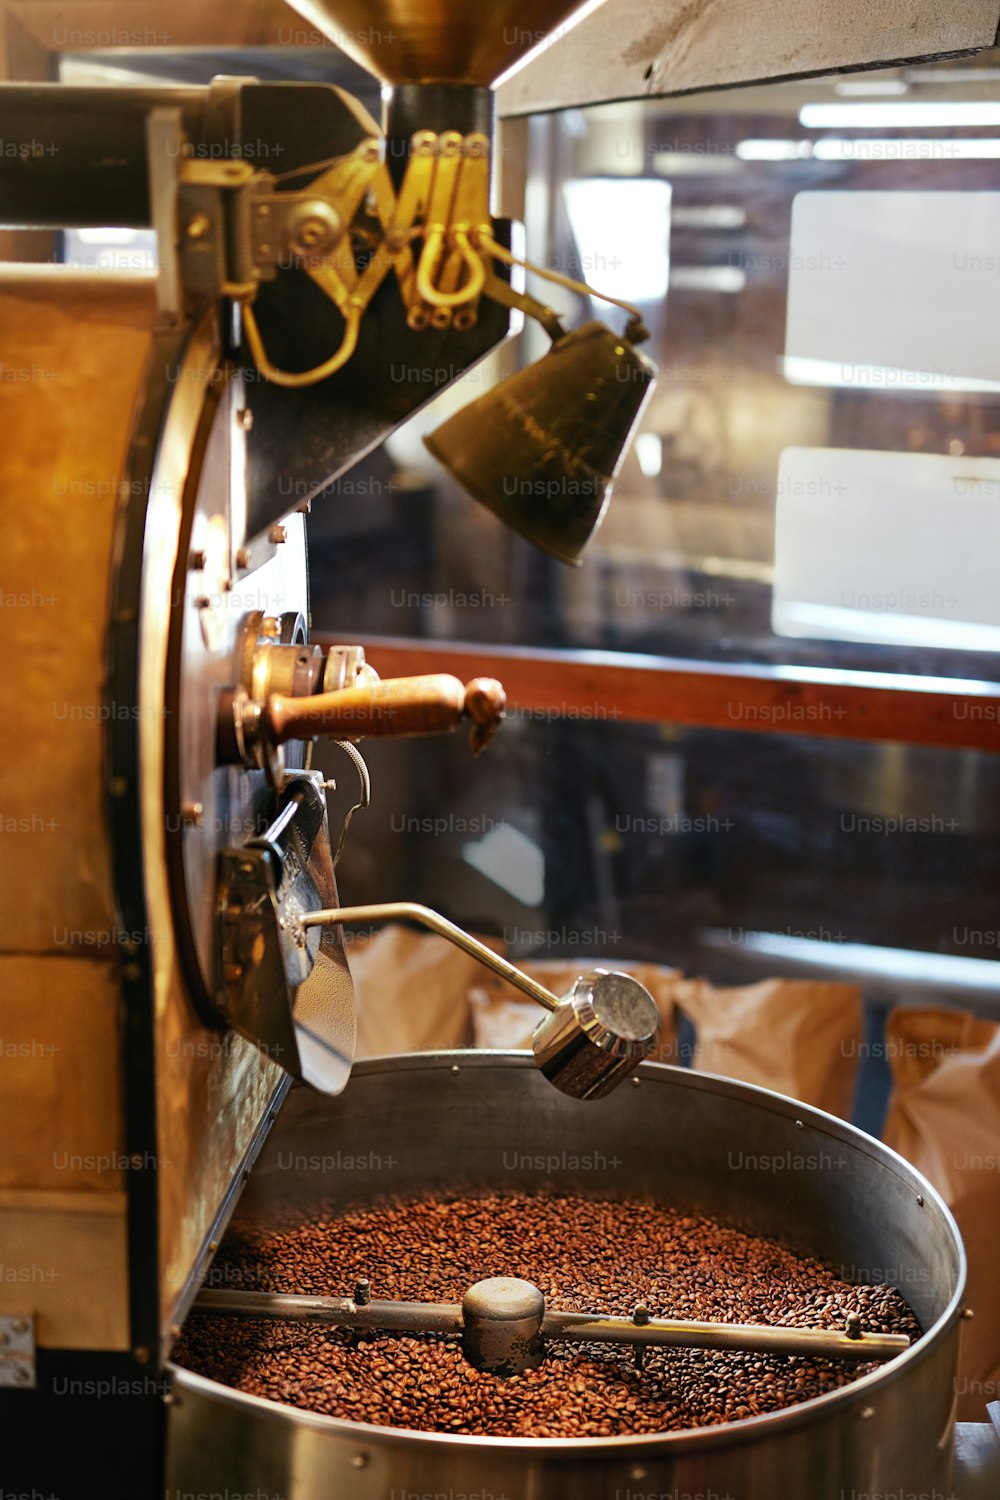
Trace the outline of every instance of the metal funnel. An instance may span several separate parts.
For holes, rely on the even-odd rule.
[[[294,8],[351,58],[388,85],[432,82],[487,86],[552,38],[552,34],[572,17],[594,9],[594,0],[482,0],[477,4],[471,0],[289,0]]]

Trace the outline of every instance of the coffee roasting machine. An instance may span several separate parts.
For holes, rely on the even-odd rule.
[[[0,1283],[0,1494],[127,1497],[262,1494],[299,1500],[412,1491],[549,1497],[717,1493],[748,1500],[888,1491],[949,1492],[954,1460],[953,1385],[964,1288],[964,1253],[953,1220],[933,1189],[891,1151],[833,1119],[763,1091],[646,1062],[659,1034],[657,1007],[636,980],[596,969],[558,998],[432,912],[413,905],[339,908],[334,868],[344,832],[329,825],[324,784],[308,753],[318,735],[340,741],[368,796],[357,740],[468,729],[478,753],[504,717],[502,685],[439,675],[382,681],[360,646],[311,643],[304,522],[310,503],[436,391],[499,344],[515,316],[537,319],[553,340],[549,354],[445,422],[427,445],[471,493],[547,552],[575,565],[604,512],[618,466],[654,381],[639,312],[623,303],[623,332],[596,321],[572,330],[524,288],[516,224],[491,216],[495,79],[580,9],[576,0],[466,6],[435,0],[296,0],[297,8],[382,80],[383,128],[339,87],[221,79],[208,88],[102,90],[29,85],[0,88],[0,122],[58,144],[52,154],[0,163],[4,223],[39,227],[126,225],[157,230],[160,270],[150,277],[9,265],[0,274],[0,335],[21,363],[52,374],[8,387],[2,455],[6,588],[33,603],[6,616],[23,754],[6,770],[5,813],[38,828],[0,887],[0,987],[4,1043],[25,1066],[4,1071],[3,1279]],[[277,1190],[276,1141],[304,1162],[331,1149],[395,1166],[352,1192],[440,1188],[454,1175],[491,1185],[504,1151],[584,1150],[595,1140],[623,1157],[622,1193],[655,1189],[763,1233],[796,1235],[845,1265],[910,1264],[922,1337],[912,1345],[850,1326],[821,1347],[885,1362],[851,1386],[776,1415],[688,1433],[567,1442],[438,1436],[339,1422],[240,1394],[171,1364],[170,1354],[236,1204],[263,1213]],[[533,1055],[450,1053],[353,1064],[355,1010],[342,927],[391,916],[422,922],[476,954],[544,1006]],[[482,1368],[522,1368],[571,1331],[521,1283],[477,1287],[448,1324]],[[836,1150],[844,1163],[835,1194],[804,1167],[786,1175],[726,1177],[717,1166],[734,1137],[766,1156]],[[421,1327],[412,1304],[366,1310],[359,1297],[333,1309],[350,1326]],[[655,1319],[592,1333],[646,1343],[674,1336]],[[261,138],[280,144],[280,174],[258,169],[238,148]],[[389,362],[441,372],[430,387],[388,379]],[[294,1190],[306,1205],[319,1189],[304,1171]]]

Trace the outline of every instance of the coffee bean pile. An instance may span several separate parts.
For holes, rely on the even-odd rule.
[[[553,1309],[627,1315],[640,1300],[653,1316],[841,1329],[848,1312],[858,1312],[865,1330],[919,1335],[919,1327],[906,1301],[891,1286],[851,1285],[818,1260],[706,1217],[684,1215],[648,1201],[611,1201],[509,1191],[382,1202],[350,1210],[286,1211],[265,1229],[233,1226],[208,1279],[208,1286],[350,1297],[359,1278],[367,1277],[373,1298],[460,1302],[469,1285],[487,1276],[511,1275],[535,1282]],[[364,1334],[336,1328],[193,1313],[174,1357],[184,1366],[244,1392],[339,1418],[423,1431],[562,1439],[684,1430],[773,1412],[834,1390],[876,1367],[832,1360],[711,1351],[648,1349],[640,1370],[630,1348],[553,1341],[540,1368],[505,1379],[467,1365],[457,1336]]]

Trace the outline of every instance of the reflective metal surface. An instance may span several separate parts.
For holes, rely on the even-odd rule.
[[[383,1193],[434,1190],[466,1183],[612,1196],[647,1195],[781,1238],[825,1258],[849,1279],[882,1279],[891,1267],[926,1333],[905,1355],[848,1387],[780,1413],[712,1428],[654,1436],[564,1441],[449,1437],[342,1422],[248,1396],[175,1368],[168,1440],[168,1485],[171,1490],[261,1490],[293,1500],[340,1494],[382,1500],[406,1491],[503,1493],[511,1500],[578,1500],[651,1493],[727,1494],[734,1500],[800,1500],[892,1489],[948,1493],[956,1352],[966,1262],[954,1222],[937,1195],[910,1167],[878,1142],[829,1117],[761,1089],[645,1063],[633,1083],[588,1109],[550,1088],[525,1054],[447,1053],[362,1062],[337,1100],[293,1091],[248,1185],[240,1214],[264,1223],[284,1202],[359,1201]]]
[[[441,82],[488,85],[539,48],[542,43],[584,8],[580,0],[494,0],[475,6],[464,0],[455,5],[446,0],[292,0],[293,7],[341,50],[386,83]]]

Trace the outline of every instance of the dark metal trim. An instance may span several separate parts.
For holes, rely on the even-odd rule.
[[[151,1360],[159,1342],[159,1265],[155,1027],[152,954],[144,882],[141,838],[140,721],[137,710],[125,716],[109,713],[105,739],[107,810],[121,954],[120,979],[122,998],[122,1075],[126,1151],[131,1163],[126,1176],[130,1338],[133,1355],[143,1365]],[[166,372],[175,365],[185,342],[186,330],[156,330],[154,336],[123,475],[112,562],[106,673],[108,702],[138,710],[142,577],[147,515],[163,425],[171,394]]]

